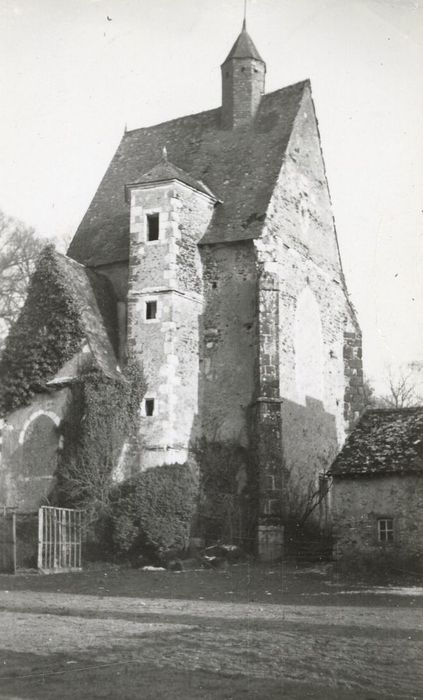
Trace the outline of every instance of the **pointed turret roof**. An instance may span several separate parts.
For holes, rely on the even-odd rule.
[[[160,162],[151,169],[145,173],[134,183],[127,184],[127,188],[155,183],[159,183],[168,181],[177,180],[206,195],[218,202],[218,198],[213,193],[202,181],[195,178],[167,160],[167,152],[163,148],[163,156]]]
[[[252,39],[248,33],[246,27],[246,22],[244,18],[241,32],[238,37],[224,62],[224,64],[232,59],[247,58],[251,58],[260,61],[264,63]]]

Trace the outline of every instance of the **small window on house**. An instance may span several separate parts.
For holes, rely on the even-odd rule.
[[[157,301],[147,301],[146,304],[146,320],[152,320],[156,319],[157,315]]]
[[[378,542],[393,542],[394,538],[393,523],[393,519],[389,518],[385,518],[381,519],[378,519]]]
[[[157,241],[159,238],[159,214],[157,213],[147,214],[147,241]]]
[[[154,399],[150,398],[146,398],[148,399],[145,399],[145,416],[150,417],[154,415],[155,403]]]

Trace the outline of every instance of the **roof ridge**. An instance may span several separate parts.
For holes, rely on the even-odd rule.
[[[213,112],[219,113],[221,106],[209,109],[184,115],[167,120],[152,124],[128,130],[123,134],[123,139],[128,136],[137,132],[145,130],[149,130],[166,125],[170,125],[174,122],[178,122],[184,119],[195,118],[204,115],[210,114]]]
[[[194,112],[177,117],[152,124],[127,130],[123,135],[123,139],[135,133],[144,130],[150,130],[157,127],[161,127],[165,125],[170,125],[174,122],[178,122],[184,119],[195,118],[204,115],[209,115],[214,112],[219,113],[221,109],[221,104],[219,106],[197,112]],[[301,85],[311,85],[311,78],[304,78],[304,79],[294,82],[272,91],[266,93],[262,96],[262,100],[270,97],[276,94],[292,88],[297,88]]]

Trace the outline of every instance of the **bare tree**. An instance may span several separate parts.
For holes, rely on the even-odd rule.
[[[28,282],[33,271],[38,254],[45,243],[37,237],[34,230],[15,218],[8,217],[0,210],[0,349],[12,324],[16,319],[25,299]]]
[[[396,374],[389,372],[389,389],[388,393],[382,396],[377,399],[377,405],[383,408],[403,408],[417,406],[423,404],[423,397],[419,396],[416,387],[415,380],[411,372],[402,371]]]

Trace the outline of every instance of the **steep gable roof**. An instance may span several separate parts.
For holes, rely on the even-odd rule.
[[[223,130],[220,125],[221,109],[208,111],[125,133],[114,157],[77,231],[68,251],[70,257],[89,266],[95,266],[127,260],[129,252],[129,207],[124,198],[124,186],[137,180],[156,165],[163,147],[167,147],[170,160],[196,180],[204,183],[222,203],[217,206],[202,243],[228,242],[256,238],[260,233],[268,203],[278,176],[304,91],[310,88],[308,80],[268,94],[263,97],[254,123],[247,132],[243,129]]]
[[[56,253],[57,265],[62,274],[68,291],[73,298],[79,311],[80,327],[95,360],[99,368],[109,377],[118,377],[116,353],[118,344],[118,336],[116,312],[116,302],[112,286],[106,277],[86,268],[82,265],[66,256]]]
[[[369,410],[364,414],[346,442],[330,469],[329,474],[335,477],[346,477],[375,476],[384,474],[417,472],[423,474],[423,407],[416,408],[388,409],[377,409]]]

